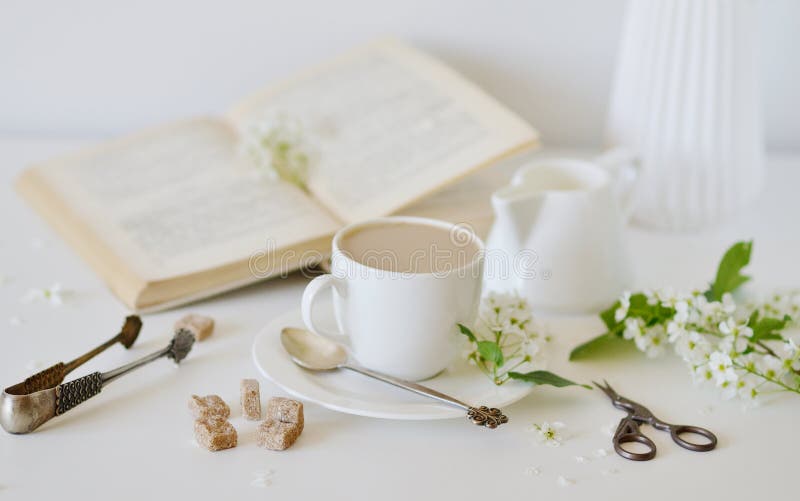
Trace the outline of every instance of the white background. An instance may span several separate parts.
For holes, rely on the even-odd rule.
[[[605,112],[625,0],[529,0],[525,1],[411,0],[384,2],[367,0],[309,1],[305,0],[200,2],[139,0],[135,2],[0,0],[0,134],[7,136],[35,136],[91,138],[109,137],[148,125],[191,115],[221,112],[239,98],[295,70],[380,35],[394,34],[444,59],[540,128],[546,145],[600,145]],[[769,149],[800,151],[800,58],[795,51],[800,45],[800,2],[793,0],[761,0],[762,76],[767,139]]]

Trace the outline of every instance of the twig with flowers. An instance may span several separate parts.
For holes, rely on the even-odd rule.
[[[461,324],[457,325],[461,332],[467,338],[469,346],[465,353],[466,358],[475,365],[495,384],[499,386],[512,379],[560,387],[571,386],[579,384],[545,370],[532,370],[538,365],[542,343],[548,342],[549,338],[541,334],[535,324],[531,310],[526,300],[515,293],[500,293],[492,292],[482,299],[476,324],[473,329]],[[589,385],[579,385],[590,389]]]
[[[731,293],[751,278],[740,272],[750,261],[752,242],[738,242],[728,249],[720,263],[715,280],[707,290],[676,293],[669,289],[650,292],[626,293],[600,316],[608,329],[606,333],[574,349],[570,356],[571,360],[588,356],[601,344],[611,338],[620,338],[634,342],[637,348],[651,357],[659,356],[669,344],[688,365],[696,382],[712,382],[722,390],[723,398],[740,397],[751,401],[761,394],[778,391],[788,391],[800,394],[800,350],[790,329],[797,326],[793,319],[800,318],[800,293],[774,294],[767,302],[760,304],[737,304]]]
[[[247,153],[255,165],[270,179],[280,179],[293,184],[306,191],[310,159],[308,151],[310,146],[303,133],[302,124],[297,120],[292,120],[284,114],[280,113],[265,117],[248,128],[244,134],[243,150]]]

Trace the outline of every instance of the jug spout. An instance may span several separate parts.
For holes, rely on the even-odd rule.
[[[536,193],[521,189],[521,187],[512,185],[495,192],[492,196],[492,203],[495,214],[495,224],[502,227],[509,241],[514,243],[513,247],[518,250],[523,249],[545,200],[546,195],[540,192]]]

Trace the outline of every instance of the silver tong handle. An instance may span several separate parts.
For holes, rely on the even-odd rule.
[[[101,392],[103,384],[103,375],[99,372],[95,372],[88,375],[69,382],[61,384],[56,387],[56,407],[55,414],[60,415]]]
[[[103,386],[108,383],[135,369],[164,356],[170,354],[170,346],[115,369],[104,373],[96,372],[60,385],[56,387],[56,415],[60,415],[101,392]]]

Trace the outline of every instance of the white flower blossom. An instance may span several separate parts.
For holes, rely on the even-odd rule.
[[[641,351],[645,352],[648,357],[653,358],[661,354],[664,350],[664,346],[667,342],[665,329],[660,325],[656,325],[646,330],[634,339],[635,344]]]
[[[562,475],[558,475],[557,482],[559,486],[564,487],[570,486],[575,484],[577,482],[573,479]]]
[[[537,476],[541,474],[541,469],[538,467],[532,466],[530,466],[525,469],[523,473],[527,476]]]
[[[721,390],[721,398],[724,400],[730,400],[738,395],[738,381],[726,381],[718,385]]]
[[[714,352],[710,355],[708,364],[717,386],[726,386],[726,383],[733,383],[739,378],[732,365],[732,361],[730,357],[727,353],[719,352]]]
[[[768,354],[758,358],[755,364],[757,370],[767,378],[778,380],[781,378],[784,367],[782,361],[776,357]]]
[[[755,399],[758,395],[758,389],[757,389],[759,382],[757,378],[750,374],[746,374],[735,383],[737,396],[746,401]]]
[[[691,370],[691,374],[693,379],[696,384],[713,381],[714,377],[714,373],[711,369],[709,363],[704,363],[696,366]]]
[[[793,339],[790,338],[780,345],[779,351],[784,355],[782,357],[785,371],[800,371],[800,349]]]
[[[561,445],[563,441],[563,437],[559,431],[565,427],[564,423],[558,421],[551,423],[545,421],[540,424],[533,423],[529,429],[529,430],[535,432],[539,441],[544,444],[553,447],[557,447]]]
[[[687,330],[683,324],[676,321],[670,321],[667,325],[668,342],[672,343],[676,343],[683,337],[687,334]]]
[[[23,302],[45,301],[54,306],[58,306],[62,305],[64,301],[63,298],[66,292],[62,287],[60,283],[55,283],[48,288],[38,289],[32,289],[22,298]]]
[[[740,337],[750,338],[753,334],[753,330],[745,324],[738,324],[733,317],[729,317],[727,320],[719,324],[719,329],[722,334],[729,335],[736,337]]]
[[[630,306],[630,302],[631,292],[626,291],[619,300],[620,306],[616,309],[614,318],[616,322],[620,322],[627,316]]]
[[[625,328],[623,332],[623,338],[629,340],[638,338],[642,335],[642,331],[643,323],[640,318],[631,318],[625,319]]]
[[[725,336],[719,343],[719,349],[734,356],[747,350],[748,344],[747,338],[740,336],[731,336]]]
[[[686,333],[675,341],[675,352],[687,362],[694,364],[699,364],[706,361],[711,351],[711,344],[701,335],[697,331],[692,331]]]
[[[674,307],[675,313],[673,317],[673,321],[680,325],[685,324],[689,319],[690,314],[689,305],[686,300],[679,300],[675,302]]]
[[[289,118],[283,113],[273,113],[243,131],[242,149],[266,178],[272,180],[281,179],[296,185],[305,190],[312,148],[303,131],[303,124],[298,120]]]
[[[608,456],[609,453],[607,449],[602,448],[598,448],[594,453],[595,457],[599,458],[603,458]]]
[[[671,307],[673,302],[677,299],[677,297],[672,287],[663,287],[665,288],[658,289],[654,292],[656,299],[664,306]]]

